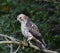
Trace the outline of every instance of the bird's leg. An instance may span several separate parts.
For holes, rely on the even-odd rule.
[[[28,41],[28,47],[30,47],[30,41]]]
[[[24,37],[23,41],[26,45],[27,43],[27,41]],[[21,44],[22,49],[24,49],[24,46]]]
[[[27,44],[27,38],[26,40],[24,36],[23,38],[23,42]]]
[[[28,45],[29,48],[32,43],[29,41],[31,41],[31,37],[30,40],[28,37],[27,41]]]
[[[27,39],[28,47],[30,46],[30,41],[31,40]]]
[[[27,40],[28,44],[29,47],[31,43],[30,40],[32,40],[33,36],[28,36]]]

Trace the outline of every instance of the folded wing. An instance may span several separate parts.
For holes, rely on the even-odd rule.
[[[42,37],[41,33],[39,33],[38,27],[30,20],[28,20],[26,24],[27,27],[30,33],[41,42],[42,42],[42,43],[46,48],[46,45]]]

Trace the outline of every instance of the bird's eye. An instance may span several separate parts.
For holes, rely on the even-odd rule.
[[[21,18],[22,17],[18,18],[21,19]]]
[[[20,21],[22,18],[23,17],[19,17]]]

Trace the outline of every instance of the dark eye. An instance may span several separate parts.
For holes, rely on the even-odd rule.
[[[21,18],[22,17],[18,18],[21,19]]]

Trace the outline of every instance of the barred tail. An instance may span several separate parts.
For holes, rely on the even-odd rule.
[[[47,49],[47,46],[43,39],[41,40],[40,40],[42,47],[43,48]]]

